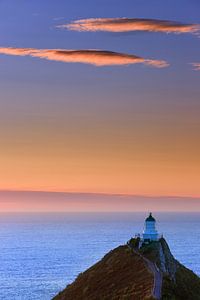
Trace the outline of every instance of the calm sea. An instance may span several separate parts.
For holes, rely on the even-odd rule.
[[[145,213],[132,213],[120,214],[115,214],[0,214],[0,299],[11,300],[49,300],[75,278],[80,273],[98,260],[108,251],[120,244],[124,244],[133,235],[142,231]],[[158,221],[159,232],[163,233],[169,244],[172,252],[177,259],[195,272],[200,275],[200,214],[196,213],[185,214],[169,213],[158,213],[154,215]]]

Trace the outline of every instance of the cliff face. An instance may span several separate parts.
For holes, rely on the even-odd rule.
[[[145,245],[140,248],[142,249],[139,249],[139,253],[140,253],[145,257],[154,263],[159,269],[162,273],[163,275],[168,276],[174,282],[176,278],[176,274],[178,263],[174,258],[170,250],[168,245],[165,240],[165,239],[161,238],[159,242],[153,242],[148,245]]]
[[[162,273],[163,280],[162,281],[162,300],[200,300],[200,278],[190,270],[185,267],[176,260],[171,253],[168,245],[166,241],[162,238],[159,242],[154,242],[144,247],[139,250],[142,255],[148,259],[155,263]]]
[[[168,246],[165,240],[162,239],[157,242],[153,242],[138,249],[134,241],[127,246],[121,246],[108,253],[103,259],[83,273],[79,275],[75,281],[66,287],[66,289],[57,295],[53,300],[133,300],[153,299],[174,300],[200,300],[200,281],[199,277],[179,263],[172,255]]]

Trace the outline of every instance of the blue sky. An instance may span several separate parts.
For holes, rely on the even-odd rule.
[[[79,32],[61,29],[56,26],[87,18],[138,18],[166,20],[195,24],[200,22],[200,1],[172,0],[165,1],[159,0],[110,0],[28,1],[0,0],[0,47],[34,48],[39,49],[98,49],[137,55],[143,58],[167,61],[170,65],[165,68],[156,68],[141,64],[99,67],[84,64],[56,62],[37,58],[4,55],[0,54],[0,87],[1,91],[0,104],[0,126],[2,177],[2,189],[11,190],[28,190],[113,193],[156,195],[199,196],[198,177],[200,169],[199,153],[200,147],[199,137],[200,123],[199,118],[200,108],[199,71],[195,71],[191,63],[200,63],[199,49],[200,45],[200,38],[193,34],[170,34],[158,32],[134,32],[124,33],[102,32]]]

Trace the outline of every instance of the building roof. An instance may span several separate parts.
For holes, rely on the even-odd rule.
[[[156,221],[154,217],[153,218],[152,213],[150,213],[148,217],[147,217],[145,221],[147,222],[148,221],[155,222]]]

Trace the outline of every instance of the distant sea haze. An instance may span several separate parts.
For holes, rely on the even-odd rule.
[[[67,193],[47,192],[7,191],[0,191],[0,206],[1,212],[68,212],[106,212],[151,211],[165,211],[163,212],[172,211],[182,212],[200,211],[200,198],[194,197],[161,196],[151,196],[131,195],[109,194],[87,193]]]
[[[124,244],[136,233],[141,233],[143,229],[144,221],[147,214],[143,213],[76,213],[23,214],[1,214],[0,219],[0,237],[1,241],[0,246],[0,299],[8,300],[12,299],[19,300],[49,300],[61,290],[69,283],[73,281],[77,275],[99,260],[106,253],[120,244]],[[187,267],[200,275],[200,245],[199,241],[200,235],[200,213],[154,213],[159,233],[162,233],[168,242],[172,252],[177,259]]]

